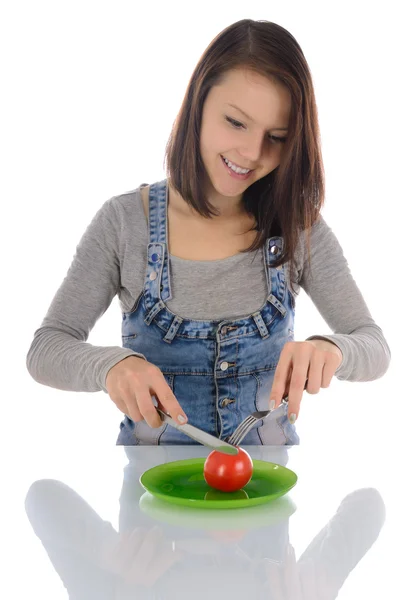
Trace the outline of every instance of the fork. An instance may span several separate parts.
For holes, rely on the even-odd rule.
[[[228,438],[227,442],[237,447],[250,430],[254,427],[257,422],[261,420],[265,420],[271,416],[275,413],[281,412],[282,407],[288,404],[288,395],[282,399],[281,404],[275,409],[261,411],[257,411],[252,413],[243,420],[234,431],[230,437]],[[308,378],[305,383],[304,389],[306,389],[308,380]]]

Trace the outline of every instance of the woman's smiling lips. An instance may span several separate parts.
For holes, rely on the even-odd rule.
[[[226,163],[223,156],[221,155],[220,154],[222,162],[227,172],[234,178],[240,180],[245,180],[249,178],[250,176],[254,171],[255,170],[250,170],[249,172],[245,174],[241,174],[237,173],[230,168]],[[233,161],[229,161],[233,164],[236,164],[231,162]],[[242,168],[244,167],[239,167]]]

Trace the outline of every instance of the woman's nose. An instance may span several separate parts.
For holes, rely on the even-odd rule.
[[[244,159],[244,164],[245,166],[245,161],[250,168],[255,168],[258,164],[263,152],[263,141],[262,137],[255,136],[255,138],[251,137],[239,151],[239,155]]]

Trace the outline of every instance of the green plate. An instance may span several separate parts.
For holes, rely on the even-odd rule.
[[[222,492],[211,487],[205,482],[203,473],[205,458],[197,458],[177,461],[159,465],[144,472],[141,476],[139,481],[143,487],[154,496],[170,503],[184,506],[216,509],[229,508],[238,508],[263,504],[273,500],[285,494],[294,487],[297,481],[297,475],[291,470],[281,465],[274,463],[253,459],[253,474],[249,483],[237,492]]]

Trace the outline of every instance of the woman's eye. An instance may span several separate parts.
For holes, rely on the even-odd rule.
[[[284,143],[286,142],[286,138],[283,138],[275,136],[270,136],[271,141],[276,142],[280,142]]]
[[[226,120],[235,127],[238,128],[242,127],[243,126],[242,123],[239,122],[229,117],[226,117]]]
[[[227,116],[226,115],[226,120],[234,127],[237,129],[243,127],[243,124]],[[273,144],[274,143],[279,142],[284,143],[286,140],[286,138],[276,137],[278,136],[269,136],[269,138]]]

